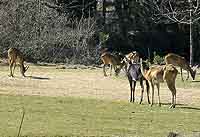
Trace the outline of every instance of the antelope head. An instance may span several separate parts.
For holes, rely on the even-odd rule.
[[[129,67],[132,63],[125,55],[124,58],[121,62],[122,63],[123,63],[125,67],[125,71],[127,72]]]

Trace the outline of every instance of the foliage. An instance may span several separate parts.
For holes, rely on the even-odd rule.
[[[61,6],[60,7],[60,12],[63,13],[67,14],[69,17],[82,18],[82,16],[86,17],[86,18],[90,17],[94,17],[95,15],[97,1],[95,0],[55,0],[57,5]]]
[[[87,63],[89,57],[94,55],[90,53],[94,50],[94,36],[96,28],[96,22],[94,18],[84,18],[78,19],[74,18],[70,18],[64,14],[61,14],[55,10],[48,7],[44,5],[39,6],[36,0],[29,0],[25,1],[21,0],[16,1],[12,0],[5,3],[1,4],[1,10],[2,14],[0,16],[1,31],[0,44],[2,45],[0,48],[2,56],[6,57],[6,52],[9,47],[16,47],[20,49],[25,55],[29,61],[56,62],[65,62],[69,61],[75,57],[81,63]],[[96,62],[93,59],[92,63]]]
[[[168,52],[174,52],[188,58],[190,53],[189,52],[189,26],[177,23],[173,23],[168,20],[162,16],[158,16],[158,10],[155,3],[164,3],[164,0],[157,1],[147,0],[134,0],[130,1],[122,0],[116,0],[113,5],[115,9],[113,16],[109,12],[107,20],[107,24],[110,33],[115,33],[120,36],[113,40],[113,42],[118,41],[112,45],[112,49],[116,50],[120,49],[124,49],[125,45],[127,45],[129,51],[134,50],[138,51],[146,58],[149,54],[147,50],[148,48],[150,49],[151,59],[153,59],[153,51],[159,52],[159,54],[165,54]],[[193,39],[194,45],[194,49],[199,49],[199,39],[197,35]],[[196,57],[200,54],[198,50],[194,50],[195,62],[200,60]],[[194,33],[198,33],[198,29],[194,28]],[[177,1],[177,3],[185,4],[183,1]],[[121,43],[122,39],[124,41],[122,45]],[[141,38],[140,33],[142,36]]]
[[[159,65],[164,64],[164,57],[162,57],[157,54],[155,53],[157,52],[152,53],[154,54],[153,63],[154,64],[155,64]]]
[[[108,40],[109,36],[110,35],[103,32],[100,32],[99,35],[99,40],[102,42],[106,42],[104,41]]]
[[[136,49],[145,59],[149,54],[152,60],[153,58],[153,50],[160,54],[165,54],[168,52],[174,52],[185,57],[189,57],[189,36],[188,25],[184,25],[175,23],[171,24],[169,21],[162,18],[158,18],[157,13],[154,1],[148,0],[131,0],[133,1],[121,0],[109,1],[108,4],[102,4],[107,11],[107,14],[100,10],[100,7],[97,8],[97,0],[42,0],[44,1],[36,0],[8,0],[4,0],[0,2],[0,51],[0,56],[6,57],[6,52],[9,47],[16,47],[23,51],[29,61],[55,62],[78,63],[88,64],[99,63],[99,55],[97,43],[101,42],[101,34],[109,34],[109,38],[108,41],[104,42],[104,46],[108,47],[110,50],[120,52],[127,53]],[[197,21],[193,28],[194,49],[199,49],[199,24]],[[198,57],[200,53],[199,50],[195,50],[194,58],[196,63],[200,61]],[[162,3],[163,0],[159,1]]]

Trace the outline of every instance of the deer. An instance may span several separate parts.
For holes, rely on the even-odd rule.
[[[125,64],[125,62],[121,60],[123,60],[123,55],[120,54],[116,55],[113,54],[109,52],[105,52],[101,54],[101,59],[103,62],[103,70],[104,76],[107,76],[105,69],[106,65],[110,65],[110,77],[112,74],[112,67],[113,69],[114,67],[115,75],[118,75],[121,69]],[[119,68],[116,67],[119,66]]]
[[[133,64],[135,62],[138,63],[139,61],[140,56],[139,53],[137,51],[133,51],[125,55],[126,59],[130,60]]]
[[[148,103],[150,104],[149,93],[149,85],[148,81],[144,78],[141,72],[141,69],[140,64],[136,63],[133,63],[132,61],[125,57],[127,66],[126,73],[129,83],[130,89],[130,102],[134,102],[135,100],[135,92],[136,82],[138,81],[140,82],[141,92],[141,96],[139,104],[141,104],[143,100],[143,96],[144,90],[143,80],[145,80],[146,84],[146,88],[147,94]]]
[[[174,64],[172,65],[180,67],[180,72],[182,81],[184,81],[183,77],[182,70],[183,69],[187,71],[187,76],[186,80],[190,79],[189,78],[189,72],[191,76],[194,81],[195,79],[196,72],[198,65],[193,67],[192,69],[189,64],[185,58],[176,54],[172,53],[168,53],[165,57],[164,60],[166,64]]]
[[[125,55],[123,61],[127,62],[126,63],[125,67],[124,68],[126,73],[127,71],[127,64],[133,63],[131,64],[136,63],[140,62],[139,61],[140,56],[138,52],[137,51],[133,51]]]
[[[176,102],[176,90],[175,83],[178,72],[174,65],[170,64],[162,65],[163,66],[159,65],[152,66],[148,69],[149,68],[144,68],[142,63],[142,59],[140,59],[141,71],[141,72],[145,79],[147,79],[149,84],[152,91],[152,95],[151,106],[153,106],[154,100],[154,86],[156,85],[158,92],[158,102],[159,106],[161,106],[160,97],[160,83],[166,82],[168,87],[172,94],[172,100],[170,108],[175,108]]]
[[[8,59],[10,74],[9,76],[12,77],[14,77],[14,73],[16,65],[16,63],[18,63],[20,67],[20,71],[23,77],[25,77],[25,72],[28,70],[29,66],[26,66],[25,68],[24,63],[24,57],[21,51],[16,48],[11,47],[11,48],[8,49]]]

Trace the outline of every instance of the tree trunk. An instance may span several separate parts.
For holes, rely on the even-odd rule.
[[[106,19],[106,0],[103,0],[103,12],[102,10],[103,18],[103,25],[105,25]]]
[[[190,64],[192,67],[193,63],[193,46],[192,33],[192,12],[190,9],[190,35],[189,33],[190,37],[189,35],[190,41]]]

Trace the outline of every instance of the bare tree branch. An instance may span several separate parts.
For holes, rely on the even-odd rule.
[[[197,22],[200,18],[199,16],[200,13],[199,0],[194,1],[197,2],[194,4],[193,2],[193,7],[194,8],[190,9],[190,4],[192,3],[187,3],[189,4],[185,8],[178,4],[181,4],[181,2],[178,3],[178,2],[171,0],[162,0],[160,4],[159,4],[154,1],[151,2],[150,5],[155,5],[153,6],[152,6],[157,13],[156,15],[155,13],[155,17],[158,18],[158,16],[163,16],[167,18],[173,22],[176,22],[186,24],[190,24],[190,19],[189,15],[191,9],[192,10],[192,23],[193,23]],[[184,2],[184,6],[187,5]]]

